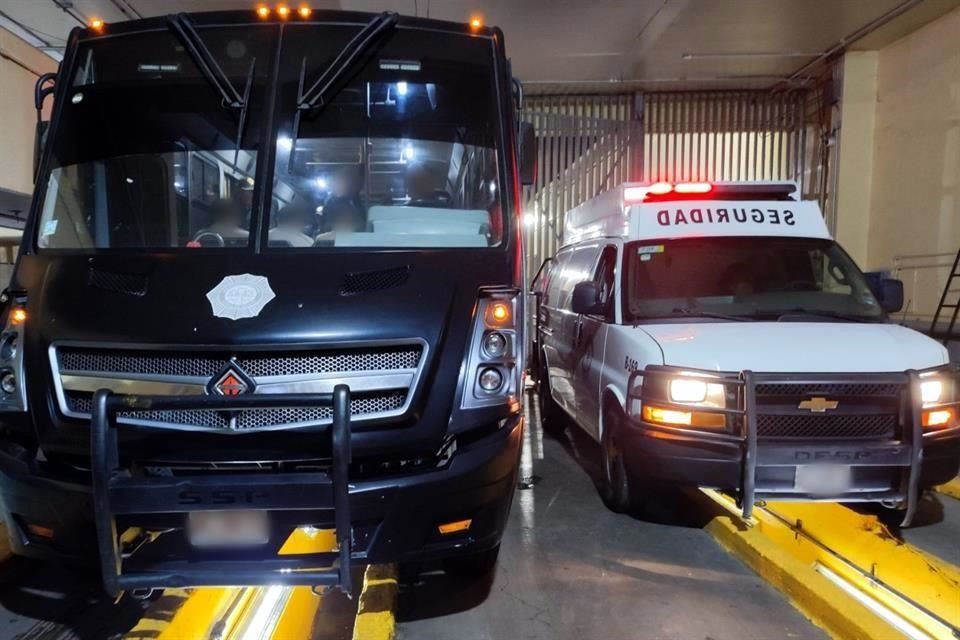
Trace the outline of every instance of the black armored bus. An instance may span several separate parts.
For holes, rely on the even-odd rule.
[[[522,431],[523,307],[518,193],[533,172],[533,131],[515,118],[522,92],[511,76],[499,29],[398,16],[306,10],[180,14],[74,30],[59,72],[38,82],[37,107],[52,95],[52,117],[38,124],[37,186],[15,276],[3,296],[0,356],[0,490],[7,533],[16,554],[99,563],[108,592],[180,586],[280,584],[350,586],[350,564],[444,562],[463,569],[494,564],[515,483]],[[292,533],[335,529],[336,550],[279,553]]]

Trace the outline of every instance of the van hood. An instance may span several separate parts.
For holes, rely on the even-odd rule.
[[[641,325],[638,329],[644,331],[659,344],[666,365],[730,372],[748,369],[758,372],[890,372],[932,367],[949,363],[948,351],[939,343],[913,330],[894,324],[841,323],[825,322],[801,323],[767,322],[706,322],[694,323]]]

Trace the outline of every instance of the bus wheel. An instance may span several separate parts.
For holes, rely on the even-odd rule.
[[[601,461],[600,494],[603,501],[610,510],[616,513],[629,512],[633,506],[635,498],[633,494],[635,490],[627,466],[622,445],[623,414],[619,407],[608,401],[604,411],[601,441]]]

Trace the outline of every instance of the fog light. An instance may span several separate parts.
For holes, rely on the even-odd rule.
[[[952,409],[941,409],[937,410],[923,411],[921,423],[924,428],[945,428],[951,425],[953,421],[954,414]]]
[[[469,530],[472,523],[472,519],[465,519],[463,520],[455,521],[439,525],[438,528],[439,533],[443,535],[448,535]]]
[[[712,429],[726,429],[726,420],[724,415],[710,412],[686,411],[681,411],[648,405],[643,405],[642,410],[642,416],[645,421],[658,424],[696,427]]]
[[[507,339],[502,333],[496,332],[490,332],[484,335],[482,343],[482,348],[486,355],[493,358],[501,357],[505,354],[507,345]]]
[[[480,374],[478,381],[479,385],[484,391],[493,392],[499,389],[503,382],[503,377],[499,370],[492,368],[485,368]]]
[[[17,388],[16,378],[13,373],[8,372],[0,378],[0,389],[7,394],[12,394],[16,392]]]

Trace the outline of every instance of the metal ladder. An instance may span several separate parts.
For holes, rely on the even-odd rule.
[[[950,317],[944,332],[942,342],[946,344],[953,339],[960,338],[960,335],[953,334],[960,314],[960,289],[953,289],[954,282],[960,281],[960,249],[957,254],[947,279],[929,330],[931,336],[936,337],[938,325],[942,318]],[[948,303],[951,293],[955,295],[952,303]],[[944,310],[951,310],[945,314]]]

